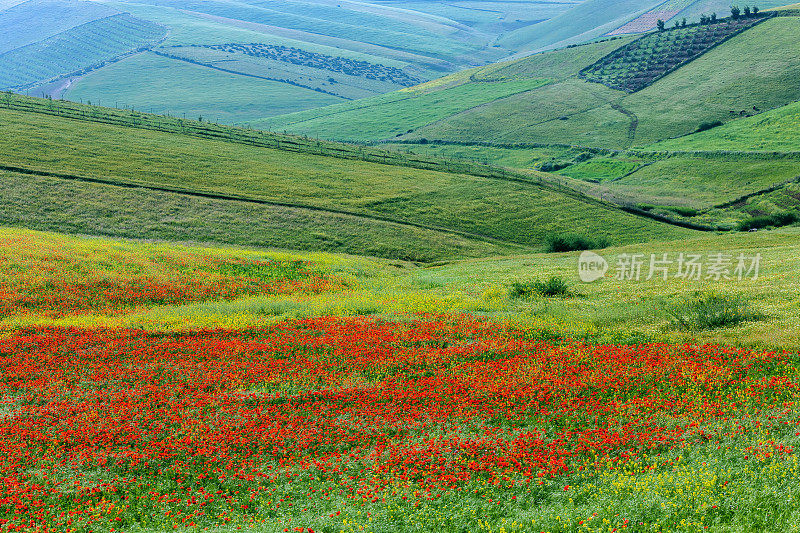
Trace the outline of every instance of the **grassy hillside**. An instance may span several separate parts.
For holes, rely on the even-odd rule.
[[[100,124],[4,109],[0,109],[0,129],[7,140],[0,149],[0,164],[40,172],[54,172],[74,180],[100,179],[107,185],[140,186],[163,192],[178,191],[193,197],[221,199],[229,198],[254,204],[310,210],[323,213],[349,216],[351,220],[390,222],[474,241],[494,243],[501,248],[517,246],[540,247],[548,234],[574,232],[605,236],[618,243],[683,236],[690,232],[622,212],[612,207],[539,186],[535,181],[491,179],[476,176],[429,171],[264,148],[222,141]],[[34,227],[51,226],[61,215],[34,210],[24,223]],[[382,255],[398,256],[402,243],[390,242],[392,250]],[[451,257],[459,251],[444,249],[435,254],[439,257]],[[283,246],[290,247],[294,241],[289,234]],[[119,207],[108,207],[111,220]],[[69,139],[69,152],[64,152],[64,139]],[[345,249],[353,250],[352,242],[344,242]],[[79,201],[68,196],[60,202]],[[120,158],[119,145],[127,147]],[[413,257],[414,246],[404,254]],[[125,209],[119,216],[131,216]],[[218,233],[211,238],[220,241]]]
[[[281,129],[327,138],[362,141],[386,139],[409,132],[408,138],[451,139],[461,141],[484,141],[549,142],[545,140],[519,136],[520,122],[540,124],[605,103],[614,97],[614,92],[603,87],[570,79],[580,70],[627,42],[624,38],[612,41],[537,55],[524,60],[497,64],[449,76],[411,89],[347,104],[279,117],[258,123],[262,127]],[[466,128],[461,126],[462,120],[467,122]]]
[[[658,31],[642,37],[616,50],[588,68],[579,72],[582,78],[616,89],[632,93],[642,90],[667,74],[690,62],[734,36],[765,20],[765,17],[750,16],[713,24],[704,24],[675,27],[667,31]]]
[[[0,2],[0,54],[47,39],[72,28],[100,19],[119,14],[119,11],[107,6],[93,2],[78,1],[28,0],[13,3]]]
[[[206,120],[230,124],[249,122],[267,116],[323,106],[341,102],[342,98],[300,87],[293,87],[287,92],[286,84],[275,81],[242,76],[160,56],[150,52],[145,52],[88,74],[66,91],[64,98],[75,101],[91,102],[109,106],[128,107],[146,111],[196,119],[202,116]]]
[[[653,149],[660,150],[694,151],[699,150],[758,151],[800,152],[800,103],[793,103],[755,116],[734,121],[714,129],[675,139],[663,141],[652,145]]]
[[[778,18],[760,24],[634,94],[626,96],[597,84],[569,81],[571,88],[559,91],[553,86],[496,102],[492,105],[469,111],[416,131],[409,138],[426,137],[430,139],[485,140],[492,138],[507,141],[512,137],[521,142],[561,143],[613,148],[647,144],[657,140],[692,132],[705,122],[729,121],[740,116],[790,103],[800,98],[800,91],[793,81],[800,72],[800,54],[792,44],[800,26],[800,18]],[[511,109],[525,110],[515,117],[508,116]],[[560,117],[567,117],[561,124],[547,122]],[[495,124],[503,124],[494,131]]]
[[[769,188],[800,176],[800,157],[788,159],[775,160],[732,155],[726,156],[698,156],[675,156],[652,163],[607,185],[611,191],[635,202],[665,205],[680,205],[703,209],[734,200],[751,192]]]
[[[533,0],[529,2],[522,3],[512,0],[496,0],[477,2],[469,0],[375,0],[377,4],[394,8],[427,13],[453,20],[482,32],[500,34],[538,23],[552,18],[566,11],[576,4],[581,0],[573,0],[555,3],[555,2]]]
[[[550,84],[550,79],[531,78],[514,81],[490,81],[460,85],[430,92],[423,90],[410,89],[350,103],[343,104],[254,122],[254,127],[277,130],[286,129],[292,132],[317,137],[351,141],[366,141],[397,137],[425,125],[515,94],[523,93]]]
[[[284,249],[288,248],[345,253],[424,262],[499,255],[519,251],[520,247],[469,238],[456,234],[357,216],[306,209],[266,205],[246,201],[218,200],[189,195],[39,176],[0,171],[4,193],[0,202],[1,224],[84,235],[95,235],[201,243],[212,243]]]
[[[87,77],[74,76],[60,83],[36,86],[30,94],[107,102],[125,102],[136,107],[147,108],[155,93],[158,104],[154,109],[217,117],[225,123],[237,123],[388,93],[459,69],[500,59],[512,51],[489,45],[493,37],[518,27],[532,16],[535,23],[567,9],[569,4],[536,3],[526,11],[513,1],[488,11],[441,2],[436,4],[446,13],[428,13],[425,9],[372,3],[295,0],[289,1],[231,1],[152,0],[144,2],[108,2],[118,9],[169,28],[169,36],[157,52],[199,68],[190,69],[173,61],[170,65],[179,75],[166,81],[150,56],[147,61],[130,59],[101,69]],[[448,18],[446,12],[465,12],[481,14],[475,21]],[[255,80],[273,81],[266,90],[251,90]],[[142,86],[144,79],[161,79],[157,90]],[[233,102],[223,107],[231,84],[235,86]],[[490,18],[514,16],[514,22],[490,22]]]
[[[359,102],[274,118],[259,124],[267,127],[344,140],[382,140],[407,132],[400,138],[410,141],[424,139],[457,143],[474,142],[578,145],[606,149],[622,149],[650,144],[656,141],[691,133],[706,123],[727,122],[800,100],[800,88],[794,81],[800,74],[800,53],[793,43],[800,28],[800,17],[781,17],[768,20],[736,36],[633,94],[629,94],[577,78],[579,72],[631,42],[630,37],[539,54],[520,60],[477,69],[420,86],[415,98],[413,89]],[[549,84],[478,101],[469,106],[439,106],[434,114],[428,111],[431,102],[443,100],[451,94],[484,93],[488,83],[506,83],[549,79]],[[620,56],[624,69],[635,68],[645,60],[638,56]]]
[[[692,132],[703,122],[728,121],[741,115],[778,107],[800,99],[800,89],[794,81],[800,73],[800,50],[793,44],[800,27],[800,18],[774,18],[741,34],[644,90],[624,99],[621,104],[640,117],[635,143],[641,145],[662,139]]]

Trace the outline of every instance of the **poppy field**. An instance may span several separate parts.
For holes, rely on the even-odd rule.
[[[0,236],[0,318],[15,315],[39,315],[50,318],[84,314],[118,314],[149,307],[210,300],[227,300],[254,294],[286,294],[298,292],[321,292],[334,290],[339,282],[314,271],[309,263],[298,260],[251,259],[246,257],[171,250],[167,248],[136,248],[73,240],[54,239],[43,234],[23,232],[2,232]]]
[[[799,440],[797,357],[787,353],[763,353],[709,346],[594,346],[540,341],[504,325],[462,315],[393,322],[364,317],[307,319],[256,330],[165,333],[124,330],[28,328],[0,339],[0,410],[0,523],[6,531],[101,531],[246,529],[272,531],[522,531],[703,529],[749,519],[779,525],[796,513],[800,474],[794,449]],[[742,508],[742,498],[757,494],[763,500],[759,509]]]
[[[0,301],[7,314],[37,319],[5,324],[0,331],[0,531],[54,532],[256,531],[260,532],[543,531],[791,531],[800,521],[800,468],[795,451],[800,443],[800,361],[796,352],[668,342],[622,345],[561,338],[513,320],[459,312],[290,317],[236,327],[185,328],[93,326],[63,320],[91,313],[110,318],[177,303],[275,297],[346,298],[348,288],[365,280],[340,276],[324,264],[277,254],[66,238],[47,234],[6,231],[0,256]]]

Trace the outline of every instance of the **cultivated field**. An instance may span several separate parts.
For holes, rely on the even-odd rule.
[[[77,102],[92,103],[183,117],[230,124],[253,122],[269,115],[293,112],[343,102],[342,98],[303,87],[292,86],[291,90],[286,90],[287,85],[277,81],[243,76],[145,52],[88,74],[65,91],[64,98]],[[163,97],[170,93],[170,98]]]

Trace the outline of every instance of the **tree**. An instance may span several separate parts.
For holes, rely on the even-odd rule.
[[[717,15],[716,13],[712,13],[710,17],[710,23],[714,24],[717,20]]]
[[[700,24],[702,25],[706,25],[710,23],[710,17],[706,15],[701,15],[700,20]]]
[[[753,14],[753,16],[758,16],[758,15],[760,11],[758,7],[756,6],[754,6],[752,10]]]
[[[744,9],[744,16],[746,17],[750,17],[751,15],[751,10],[749,6],[745,6]]]
[[[665,24],[664,20],[659,19],[657,22],[658,31],[665,31]]]
[[[741,11],[739,7],[737,6],[732,6],[731,9],[731,15],[734,20],[738,19],[741,15]]]
[[[681,27],[686,27],[687,25],[687,19],[685,18],[683,18],[681,22]]]

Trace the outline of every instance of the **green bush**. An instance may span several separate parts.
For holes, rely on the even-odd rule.
[[[551,234],[546,236],[545,243],[546,251],[550,253],[576,251],[606,248],[610,245],[609,240],[604,237],[589,237],[579,234]]]
[[[690,207],[680,206],[668,206],[663,208],[672,212],[684,217],[693,217],[699,214],[698,210]]]
[[[550,160],[544,162],[539,165],[539,170],[543,172],[555,172],[571,166],[573,164],[570,162],[554,160]]]
[[[705,131],[710,130],[723,125],[723,122],[719,121],[715,121],[713,122],[704,122],[700,124],[696,130],[696,132],[701,132]]]
[[[748,231],[752,229],[759,229],[769,227],[778,227],[787,226],[795,223],[800,222],[800,214],[795,211],[789,211],[771,215],[757,216],[746,219],[739,223],[737,227],[738,231]]]
[[[512,298],[528,298],[534,295],[538,295],[548,297],[567,297],[571,295],[567,281],[560,277],[554,276],[545,281],[538,280],[531,282],[513,282],[510,287],[509,294]]]
[[[752,311],[748,302],[741,297],[717,294],[712,292],[706,293],[697,293],[690,299],[674,306],[668,310],[671,320],[671,324],[674,328],[695,331],[703,331],[726,327],[733,327],[746,321],[759,319],[760,315]]]

